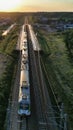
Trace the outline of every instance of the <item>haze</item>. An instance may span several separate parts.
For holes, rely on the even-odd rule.
[[[73,0],[39,0],[41,1],[37,0],[38,1],[30,0],[0,0],[0,11],[4,11],[9,12],[9,11],[13,12],[16,11],[23,12],[27,12],[30,11],[28,12],[39,11],[73,11]]]

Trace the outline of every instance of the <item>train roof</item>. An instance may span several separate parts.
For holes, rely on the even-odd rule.
[[[29,71],[28,60],[28,59],[23,57],[21,63],[21,69],[24,70]],[[23,68],[25,69],[22,69]]]
[[[22,50],[22,54],[27,54],[28,56],[28,53],[27,48],[25,51],[23,46]]]
[[[24,64],[28,63],[28,58],[26,58],[22,57],[22,64]]]
[[[23,42],[26,43],[27,43],[27,38],[24,38]]]
[[[20,84],[19,97],[19,101],[23,99],[23,97],[27,98],[25,97],[26,95],[28,100],[29,100],[30,94],[30,89],[29,85],[30,87],[29,80],[29,68],[28,70],[29,66],[28,68],[28,63],[26,64],[23,64],[23,70],[21,70],[20,79]],[[24,68],[25,66],[25,70]],[[27,65],[27,68],[26,66]]]
[[[19,96],[19,102],[22,101],[26,101],[24,100],[29,101],[30,101],[30,90],[28,86],[27,85],[27,89],[26,89],[25,85],[24,87],[20,87]]]
[[[22,87],[21,86],[22,97],[23,99],[25,95],[27,99],[27,96],[29,96],[30,92],[29,86],[25,87],[26,86]]]
[[[19,103],[25,104],[26,103],[30,103],[30,90],[29,75],[29,66],[28,57],[28,53],[27,38],[27,34],[25,30],[24,25],[23,27],[22,30],[23,28],[22,32],[21,47],[22,51],[21,52],[22,57],[21,55],[21,68],[20,77],[20,81],[19,96]]]
[[[24,70],[21,70],[20,79],[21,86],[24,84],[25,85],[29,84],[29,72],[28,68]],[[27,65],[27,67],[28,67],[28,66]]]

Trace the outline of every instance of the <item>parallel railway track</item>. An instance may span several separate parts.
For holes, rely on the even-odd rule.
[[[49,96],[47,88],[45,82],[42,71],[40,61],[40,54],[38,50],[36,51],[33,50],[33,47],[31,42],[30,42],[29,43],[29,47],[30,59],[31,65],[32,75],[33,87],[35,96],[36,110],[38,120],[38,124],[39,130],[58,130],[57,124],[55,119],[54,116],[55,116],[53,110]],[[29,40],[30,41],[30,38]]]
[[[34,103],[32,103],[34,101],[32,101],[34,97],[32,90],[31,86],[32,88],[32,83],[31,70],[32,69],[30,63],[30,49],[29,49],[28,50],[29,64],[29,69],[30,83],[30,89],[31,93],[30,91],[31,95],[30,94],[31,101],[31,109],[34,109],[32,110],[31,111],[31,116],[25,117],[19,117],[19,123],[20,121],[19,126],[19,130],[35,130],[33,129],[37,130],[37,126],[35,126],[36,122],[37,121],[33,121],[34,119],[33,113],[35,116],[35,112],[34,114],[33,112],[35,108],[32,108]],[[28,32],[26,27],[25,25],[25,30],[27,33],[27,38],[28,48],[29,48],[29,38]],[[36,120],[36,119],[35,118],[35,120]],[[33,125],[33,123],[34,123],[34,124]]]
[[[13,95],[12,99],[13,99],[12,103],[10,123],[11,123],[10,128],[9,130],[35,130],[33,129],[38,130],[58,130],[57,126],[55,125],[57,125],[55,119],[50,120],[52,119],[49,117],[54,117],[54,113],[52,107],[49,96],[47,88],[45,82],[41,67],[40,59],[40,55],[39,51],[34,51],[33,48],[30,37],[28,28],[26,25],[27,37],[29,52],[29,61],[30,75],[31,97],[31,102],[32,106],[31,113],[31,117],[22,117],[22,118],[18,116],[17,112],[18,110],[18,93],[19,87],[20,71],[19,73],[20,69],[21,59],[21,55],[20,53],[20,58],[18,66],[17,79],[16,77],[15,87],[13,91]],[[37,124],[36,124],[34,120],[38,121],[37,122]],[[34,93],[34,96],[31,95]],[[34,111],[32,110],[33,108],[34,110]],[[35,115],[35,117],[32,116]],[[49,107],[50,105],[51,107]],[[34,121],[34,125],[33,123]]]
[[[28,123],[28,119],[29,121],[28,117],[21,117],[23,118],[19,120],[21,120],[20,125],[20,130],[30,130]]]
[[[7,126],[7,130],[18,130],[18,121],[17,123],[18,116],[17,112],[18,108],[18,96],[19,86],[20,72],[20,66],[21,56],[19,56],[18,66],[17,71],[15,82],[14,87],[12,89],[12,96],[11,94],[12,98],[12,101],[9,102],[11,102],[10,111],[10,119],[9,117],[10,123],[8,128]]]

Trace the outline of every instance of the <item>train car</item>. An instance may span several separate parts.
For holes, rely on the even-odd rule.
[[[29,72],[27,68],[25,67],[27,69],[23,70],[25,69],[21,70],[21,80],[20,78],[21,82],[20,80],[20,87],[19,96],[19,100],[18,103],[19,101],[19,105],[18,114],[21,116],[30,116],[31,113],[30,108],[30,90],[29,77],[28,79],[29,75],[28,72]]]
[[[26,37],[27,35],[25,32],[24,34],[25,35],[23,41],[24,44],[22,44],[21,61],[21,65],[20,80],[19,92],[18,107],[18,115],[23,116],[30,116],[31,115],[30,104],[30,88],[29,73],[29,66],[28,57],[28,53],[27,38]]]
[[[29,116],[31,114],[30,107],[30,89],[29,76],[29,69],[28,62],[23,63],[23,62],[22,60],[21,69],[20,82],[19,96],[18,105],[19,103],[18,114],[21,116],[25,115],[23,116]]]

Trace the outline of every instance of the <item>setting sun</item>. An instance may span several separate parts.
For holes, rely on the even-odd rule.
[[[15,9],[20,5],[21,1],[22,0],[1,0],[0,3],[0,11],[11,11]]]
[[[0,11],[3,12],[33,12],[40,11],[38,12],[44,11],[48,11],[52,12],[55,11],[55,12],[59,11],[63,11],[63,12],[67,11],[71,11],[72,13],[73,9],[73,0],[36,0],[38,1],[32,0],[0,0]]]

